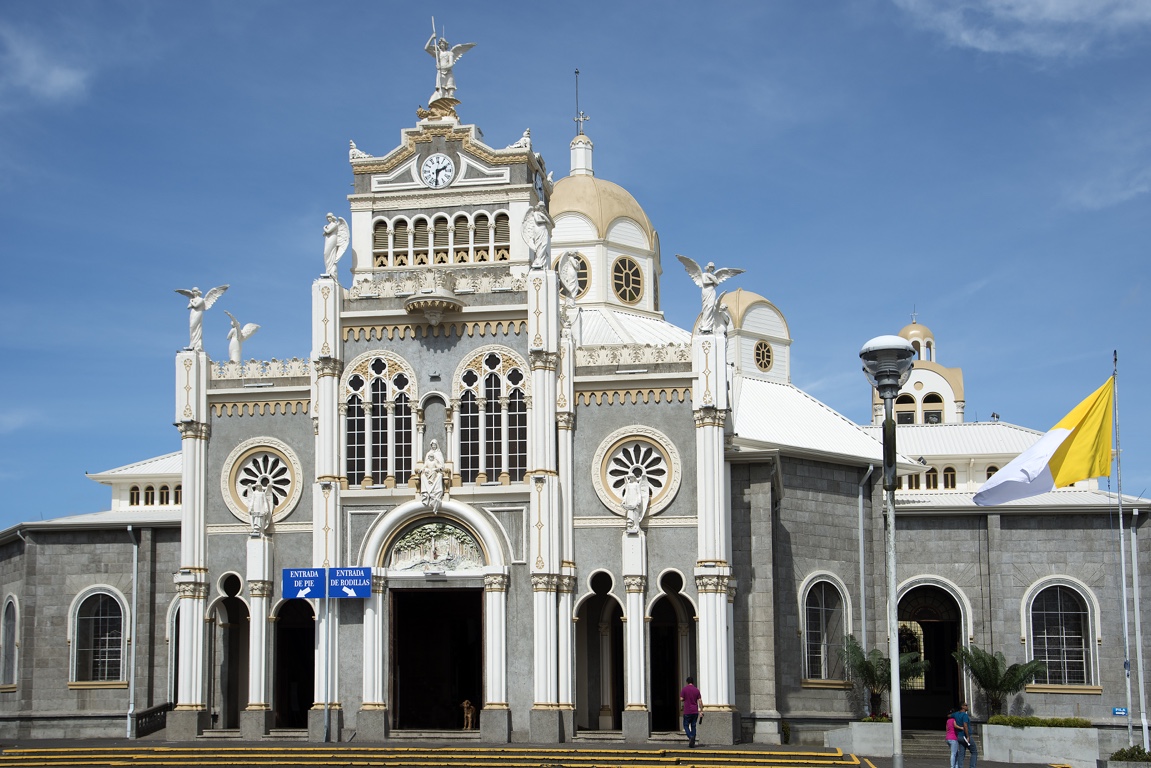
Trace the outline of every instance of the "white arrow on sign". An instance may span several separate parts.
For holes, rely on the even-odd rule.
[[[345,586],[342,588],[346,595],[350,597],[355,597],[356,595],[355,590],[347,586]]]
[[[296,596],[297,598],[301,598],[306,597],[311,590],[311,586],[307,587],[307,588],[300,590]]]

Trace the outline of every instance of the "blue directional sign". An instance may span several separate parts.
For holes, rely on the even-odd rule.
[[[1126,707],[1113,707],[1113,716],[1127,716],[1128,712]]]
[[[328,568],[328,597],[335,598],[366,598],[371,596],[372,575],[370,567],[349,567],[345,568]]]
[[[325,568],[284,568],[282,572],[282,594],[286,599],[297,598],[319,598],[324,596]]]

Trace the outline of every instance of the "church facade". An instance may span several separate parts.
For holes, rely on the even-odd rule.
[[[818,742],[862,713],[840,653],[848,633],[868,647],[886,647],[880,435],[872,427],[856,425],[791,384],[790,335],[784,314],[769,300],[742,288],[719,295],[716,286],[735,272],[683,262],[701,289],[701,313],[692,330],[668,324],[660,310],[661,250],[657,230],[628,191],[594,174],[592,140],[581,131],[571,143],[571,173],[555,182],[526,135],[501,150],[457,117],[448,46],[432,42],[441,74],[432,102],[389,152],[374,156],[352,145],[349,215],[327,217],[323,273],[310,285],[311,337],[307,359],[242,362],[238,323],[228,362],[212,360],[196,331],[222,293],[189,296],[192,333],[174,364],[174,415],[180,451],[91,476],[113,491],[110,511],[18,526],[0,534],[0,732],[5,738],[54,736],[273,737],[373,741],[456,731],[485,742],[565,743],[591,732],[631,742],[676,738],[680,686],[692,674],[703,692],[702,742]],[[903,692],[905,727],[937,727],[950,705],[977,693],[949,656],[961,644],[1003,651],[1010,661],[1042,657],[1049,668],[1014,704],[1040,714],[1085,716],[1107,728],[1124,681],[1114,498],[1089,484],[1001,508],[977,509],[970,498],[988,472],[1034,442],[1039,433],[999,423],[963,424],[962,373],[937,364],[931,332],[915,323],[901,332],[919,346],[919,361],[897,407],[902,456],[897,510],[900,643],[931,661],[931,670]]]

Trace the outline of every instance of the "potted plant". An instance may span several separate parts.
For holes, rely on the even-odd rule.
[[[845,647],[845,661],[852,680],[866,690],[869,696],[868,716],[874,719],[881,714],[882,695],[890,690],[890,660],[879,650],[874,648],[869,652],[865,652],[853,635],[849,635]],[[918,652],[900,653],[899,664],[901,686],[911,679],[925,675],[929,667],[929,662],[920,658]]]
[[[1046,671],[1046,666],[1042,661],[1036,660],[1008,665],[1002,653],[998,651],[992,654],[973,645],[968,648],[960,647],[952,654],[961,667],[969,673],[973,681],[986,697],[990,716],[1000,715],[1006,699],[1022,690],[1036,675]]]

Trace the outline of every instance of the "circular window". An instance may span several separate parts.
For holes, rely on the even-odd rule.
[[[654,515],[667,507],[676,495],[681,481],[681,466],[678,451],[667,436],[658,431],[642,425],[633,425],[617,430],[604,439],[597,450],[592,464],[593,484],[600,499],[613,513],[623,516],[623,498],[627,477],[634,476],[646,482],[651,494],[649,513]]]
[[[624,256],[616,260],[612,268],[612,282],[615,295],[622,301],[629,304],[636,304],[642,296],[643,283],[642,272],[637,262],[630,257]]]
[[[277,521],[288,515],[298,503],[302,490],[302,469],[293,451],[281,441],[268,437],[260,437],[243,442],[232,451],[225,462],[221,476],[221,492],[231,513],[241,521],[250,522],[250,501],[255,491],[264,492],[271,502],[271,521]]]
[[[574,298],[581,298],[587,291],[590,284],[590,268],[587,260],[582,253],[577,252],[573,258],[573,262],[576,274],[576,294]],[[553,268],[558,269],[561,259],[556,259]]]
[[[770,344],[765,341],[761,340],[756,342],[754,349],[754,358],[756,366],[762,371],[767,371],[771,369],[773,361],[772,350]]]

